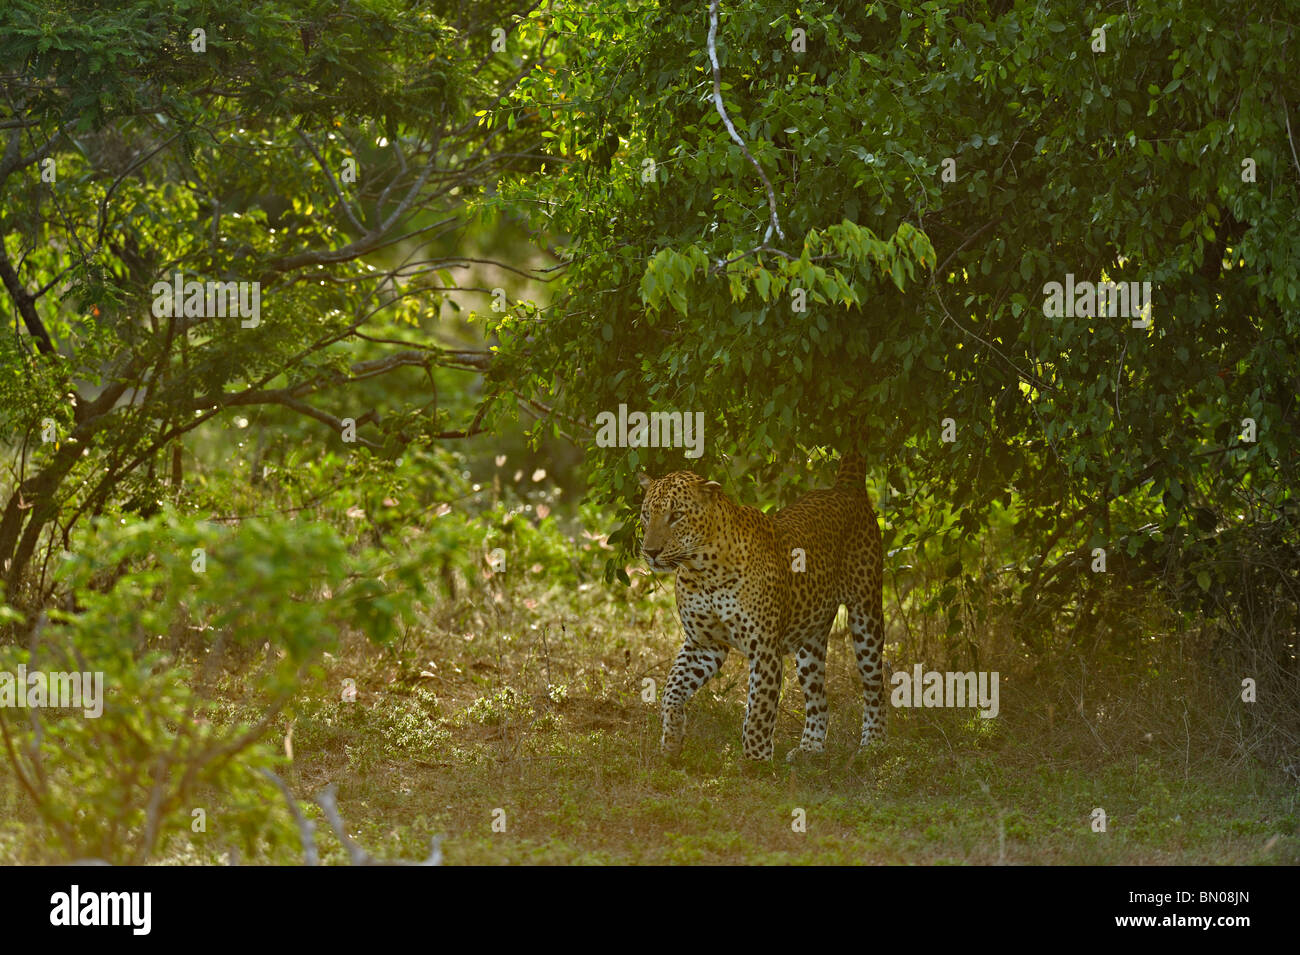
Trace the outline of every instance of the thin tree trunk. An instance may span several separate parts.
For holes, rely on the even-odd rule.
[[[41,531],[58,510],[54,503],[56,492],[77,460],[80,444],[69,444],[61,447],[53,459],[41,472],[25,481],[13,492],[0,519],[0,567],[3,571],[7,594],[12,598],[26,570]]]

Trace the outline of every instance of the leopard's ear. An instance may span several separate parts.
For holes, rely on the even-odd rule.
[[[654,483],[654,479],[649,476],[646,472],[643,471],[638,474],[638,482],[643,489],[648,489],[650,485]]]
[[[722,486],[719,482],[713,481],[704,482],[703,488],[713,496],[716,496],[722,492]]]

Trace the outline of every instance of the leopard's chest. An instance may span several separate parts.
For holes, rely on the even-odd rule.
[[[676,597],[679,608],[697,612],[708,612],[726,622],[733,618],[741,608],[741,596],[746,577],[739,568],[705,567],[704,568],[679,568],[676,583]]]
[[[779,589],[779,581],[771,579],[771,574],[754,574],[746,567],[728,566],[724,567],[679,568],[676,584],[676,598],[680,612],[714,618],[729,626],[742,616],[752,617],[759,606],[768,604],[764,597]]]

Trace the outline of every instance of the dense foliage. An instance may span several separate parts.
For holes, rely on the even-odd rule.
[[[0,337],[0,429],[17,449],[15,479],[0,516],[0,555],[11,596],[21,600],[37,548],[63,541],[76,520],[124,507],[148,515],[165,497],[184,501],[185,436],[209,423],[254,420],[261,437],[252,470],[281,463],[307,434],[314,447],[354,453],[355,480],[370,472],[364,463],[482,426],[463,387],[446,406],[438,401],[439,369],[482,370],[488,354],[465,323],[449,333],[438,322],[445,299],[481,261],[458,235],[469,225],[463,200],[514,162],[528,162],[529,135],[489,135],[473,114],[511,87],[529,53],[522,45],[496,56],[491,30],[512,26],[508,4],[484,4],[469,18],[451,6],[410,10],[404,3],[260,3],[232,8],[215,3],[20,3],[6,7],[0,54],[5,64],[0,263],[14,335]],[[186,291],[188,283],[239,283],[239,315],[234,305]],[[184,309],[169,307],[172,286],[184,291]],[[470,303],[486,310],[489,295]]]
[[[282,858],[294,835],[272,770],[296,769],[293,733],[387,799],[394,794],[376,764],[418,765],[414,750],[448,750],[452,791],[468,765],[501,780],[498,759],[602,759],[640,786],[655,734],[637,725],[675,625],[654,579],[631,580],[639,470],[707,472],[743,503],[777,504],[830,479],[836,452],[865,452],[885,528],[890,658],[979,666],[983,654],[1024,667],[1037,694],[995,732],[976,719],[966,755],[1054,731],[1061,711],[1079,715],[1075,755],[1178,732],[1193,746],[1182,669],[1201,695],[1200,738],[1217,772],[1293,759],[1300,737],[1295,641],[1300,625],[1300,87],[1292,0],[1260,0],[1246,16],[1206,0],[874,2],[272,0],[234,5],[203,0],[11,0],[0,11],[0,566],[0,674],[22,667],[101,672],[113,689],[102,715],[0,708],[0,816],[2,857],[16,825],[44,833],[12,853],[26,859]],[[609,440],[608,420],[631,412],[700,416],[701,451]],[[1142,687],[1084,707],[1084,672],[1099,659]],[[367,667],[374,708],[340,707],[337,680]],[[1243,674],[1268,706],[1238,708]],[[222,819],[211,840],[193,823],[198,807]],[[1122,283],[1129,300],[1088,294],[1096,283]]]
[[[744,146],[728,133],[714,94],[709,12],[703,4],[564,5],[562,23],[593,41],[562,70],[531,75],[514,100],[541,113],[554,161],[512,193],[535,201],[539,225],[570,236],[564,294],[537,315],[511,316],[500,326],[517,366],[543,391],[561,390],[560,411],[589,422],[606,409],[703,411],[707,424],[704,466],[712,473],[805,485],[807,451],[862,446],[877,463],[893,547],[941,534],[949,553],[1009,522],[1007,557],[1018,560],[1026,612],[1057,571],[1072,579],[1037,626],[1058,629],[1098,547],[1108,550],[1108,570],[1142,586],[1160,575],[1189,611],[1208,590],[1223,608],[1244,597],[1240,561],[1267,539],[1276,567],[1248,584],[1253,597],[1295,607],[1300,401],[1300,163],[1288,113],[1300,99],[1293,57],[1297,23],[1288,2],[1263,3],[1247,18],[1224,18],[1213,4],[1171,0],[1138,5],[1087,3],[714,4],[721,101]],[[1073,301],[1063,316],[1049,308],[1050,283],[1149,282],[1151,311],[1131,317]],[[594,451],[598,484],[617,501],[635,500],[634,469],[694,466],[675,449]]]

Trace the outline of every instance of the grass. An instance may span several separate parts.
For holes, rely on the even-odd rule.
[[[358,634],[325,659],[324,676],[283,717],[268,744],[291,754],[281,774],[302,801],[334,782],[350,836],[379,858],[419,860],[439,835],[447,864],[1294,864],[1300,861],[1300,791],[1279,766],[1268,765],[1229,692],[1219,703],[1193,669],[1166,669],[1137,678],[1121,663],[1111,676],[1097,661],[1031,662],[1011,643],[990,632],[980,641],[982,666],[1001,672],[1000,716],[984,721],[973,710],[889,709],[885,740],[857,755],[860,700],[848,642],[837,629],[827,659],[831,715],[826,754],[784,762],[802,730],[801,696],[788,659],[773,762],[754,764],[739,755],[747,669],[737,654],[690,705],[685,752],[676,764],[660,758],[658,706],[642,698],[649,678],[660,691],[680,638],[669,585],[638,576],[629,590],[601,585],[546,586],[538,574],[507,591],[487,586],[432,610],[398,645],[378,649]],[[0,863],[57,861],[4,768],[0,768]],[[209,794],[211,831],[170,840],[157,860],[166,863],[231,862],[220,823],[223,794]],[[899,614],[890,610],[887,658],[896,666],[942,658],[943,644],[919,645]],[[302,858],[284,806],[271,805],[281,833],[245,862],[296,862]],[[313,804],[323,862],[344,863],[347,855]],[[243,674],[230,670],[223,716],[232,721],[253,716],[237,690]],[[345,679],[356,681],[355,702],[340,699]],[[1093,831],[1096,809],[1105,810],[1106,832]]]
[[[1089,689],[1104,704],[1091,708],[1054,705],[1061,691],[1015,660],[1003,671],[1001,716],[986,722],[972,710],[890,710],[886,740],[865,754],[855,754],[861,706],[844,633],[832,636],[828,685],[832,707],[827,753],[788,764],[780,757],[799,741],[802,702],[789,660],[777,734],[777,760],[753,765],[738,753],[747,671],[734,653],[718,677],[691,702],[686,749],[676,765],[658,756],[658,707],[641,698],[647,676],[662,683],[679,639],[670,594],[640,582],[624,596],[596,587],[578,594],[539,593],[531,610],[502,596],[430,619],[427,633],[384,655],[358,640],[331,662],[330,681],[355,678],[360,692],[354,704],[320,696],[300,706],[293,720],[294,788],[303,798],[336,781],[344,817],[360,842],[381,857],[421,858],[437,834],[449,864],[1265,864],[1300,862],[1299,790],[1283,773],[1227,751],[1212,728],[1220,713],[1196,713],[1181,741],[1160,730],[1160,713],[1143,722],[1138,703]],[[1105,811],[1106,832],[1093,831],[1093,813]]]

